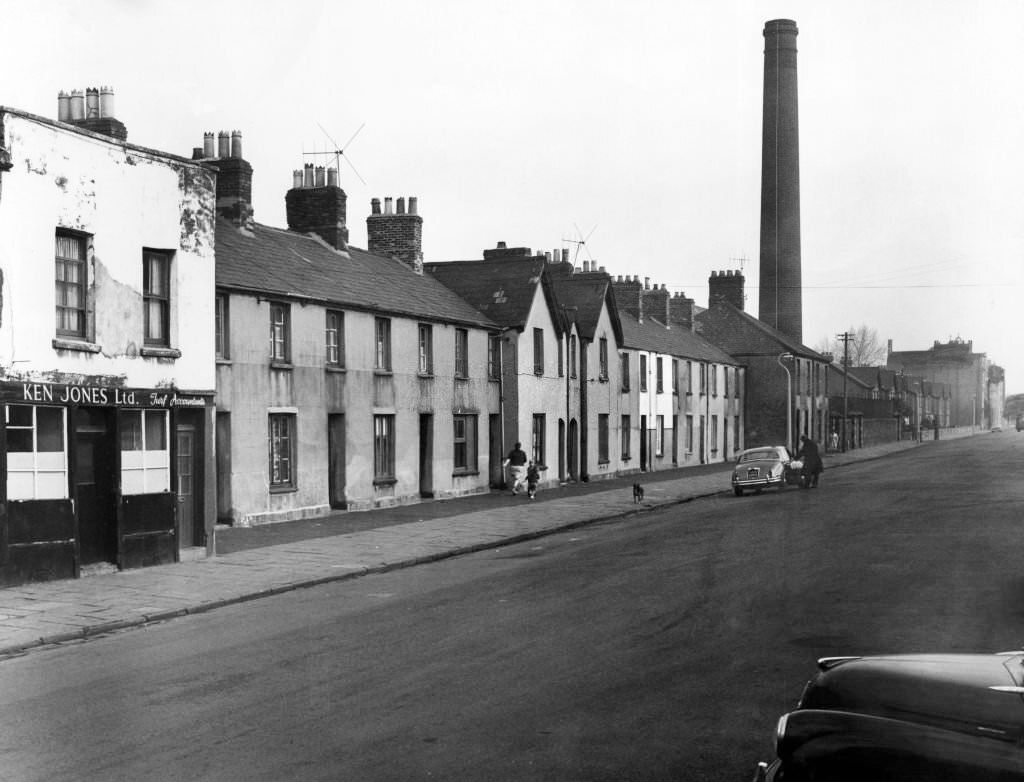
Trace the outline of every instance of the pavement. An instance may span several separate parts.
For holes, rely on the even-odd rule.
[[[213,556],[173,564],[99,574],[77,579],[36,583],[0,589],[0,657],[16,655],[36,647],[71,642],[311,586],[388,571],[515,543],[602,521],[619,519],[730,491],[731,464],[719,463],[567,485],[539,492],[535,501],[506,491],[351,513],[341,512],[319,519],[267,525],[245,529],[217,527]],[[829,469],[931,444],[905,441],[826,455],[822,488],[827,489]],[[645,489],[643,502],[634,504],[631,486],[637,480]],[[968,430],[944,438],[972,433]]]

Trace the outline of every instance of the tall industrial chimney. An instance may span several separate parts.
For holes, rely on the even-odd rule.
[[[802,344],[801,256],[800,237],[799,158],[796,45],[797,27],[795,21],[780,19],[766,22],[763,33],[765,40],[763,111],[759,319]]]

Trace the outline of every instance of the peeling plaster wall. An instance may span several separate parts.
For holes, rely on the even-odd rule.
[[[0,273],[4,274],[0,320],[0,368],[7,379],[26,378],[61,381],[76,377],[135,387],[175,386],[191,390],[212,390],[215,385],[214,340],[214,240],[215,180],[213,172],[183,160],[89,136],[9,112],[3,118],[3,146],[11,152],[12,170],[3,173],[3,199],[0,203]],[[89,233],[93,256],[88,269],[94,341],[100,352],[55,349],[54,235],[58,227]],[[142,248],[172,251],[170,346],[182,353],[179,358],[143,357],[138,353],[143,344]]]

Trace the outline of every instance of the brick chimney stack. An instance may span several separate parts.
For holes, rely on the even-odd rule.
[[[660,288],[656,285],[652,288],[645,288],[642,292],[642,300],[643,312],[666,326],[670,326],[670,311],[669,307],[670,295],[663,283]]]
[[[305,164],[304,169],[293,171],[293,187],[286,193],[286,210],[288,227],[291,231],[316,234],[326,243],[338,250],[346,250],[348,246],[347,211],[347,195],[339,185],[336,168],[315,167],[311,164]]]
[[[644,290],[638,276],[629,277],[628,275],[624,278],[620,275],[611,283],[617,306],[621,310],[630,314],[640,322],[643,322],[644,308]]]
[[[759,319],[797,341],[802,343],[802,312],[797,67],[797,24],[792,20],[778,19],[766,23],[763,32],[765,41],[764,62],[760,253],[759,272]]]
[[[740,310],[744,310],[744,286],[745,280],[741,270],[716,271],[712,271],[709,281],[709,307],[717,301],[725,301]]]
[[[103,86],[99,88],[91,87],[85,90],[73,90],[69,93],[61,90],[58,94],[58,120],[123,141],[127,141],[127,130],[124,124],[114,117],[114,92],[111,87]]]
[[[669,301],[670,320],[673,325],[680,327],[686,330],[695,331],[695,311],[696,305],[694,299],[686,297],[684,293],[675,293]]]
[[[422,217],[418,215],[418,198],[409,197],[407,212],[405,198],[398,197],[395,210],[392,209],[392,197],[386,197],[384,201],[384,210],[382,214],[380,201],[377,197],[371,200],[371,213],[367,218],[367,249],[372,253],[395,258],[409,266],[419,274],[423,274],[422,229]]]
[[[195,148],[193,158],[211,161],[217,167],[217,213],[237,226],[251,229],[253,224],[252,191],[253,167],[242,157],[242,135],[240,131],[234,130],[230,132],[220,131],[217,135],[218,146],[214,149],[214,133],[205,132],[203,149]]]

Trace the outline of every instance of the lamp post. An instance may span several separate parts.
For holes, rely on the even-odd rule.
[[[787,376],[787,393],[786,416],[786,445],[788,450],[792,453],[792,378],[790,370],[783,362],[784,359],[793,359],[793,354],[787,352],[779,355],[777,360],[779,364],[784,370]]]

